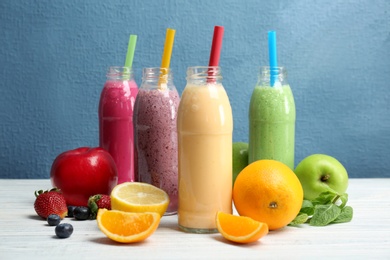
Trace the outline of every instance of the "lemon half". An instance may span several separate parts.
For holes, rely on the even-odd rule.
[[[160,216],[163,216],[169,204],[169,197],[167,193],[163,190],[156,187],[150,184],[138,182],[126,182],[115,186],[111,193],[111,208],[114,210],[118,210],[128,212],[155,212],[160,214]]]

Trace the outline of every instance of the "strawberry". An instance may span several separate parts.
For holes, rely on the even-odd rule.
[[[90,208],[91,214],[91,218],[94,219],[95,219],[98,211],[98,209],[103,208],[107,208],[105,209],[111,210],[111,200],[109,195],[102,194],[98,194],[98,195],[91,196],[88,201],[88,207]]]
[[[65,199],[59,189],[54,188],[46,191],[40,190],[35,192],[36,199],[34,203],[34,208],[37,214],[41,217],[45,219],[51,214],[55,214],[59,215],[62,220],[66,216],[68,211]]]

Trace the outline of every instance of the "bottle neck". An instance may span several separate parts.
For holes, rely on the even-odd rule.
[[[216,66],[196,66],[194,67],[189,67],[187,70],[187,78],[186,78],[188,83],[196,85],[217,84],[221,84],[222,80],[221,70],[220,67]]]
[[[106,76],[108,81],[109,80],[115,80],[119,81],[128,80],[134,80],[134,74],[132,68],[130,67],[111,66],[110,68],[109,66]]]
[[[142,83],[141,88],[150,89],[174,89],[173,76],[172,70],[170,69],[164,68],[154,67],[152,68],[144,68],[143,71]]]
[[[271,82],[274,83],[274,86],[279,86],[288,85],[287,76],[287,72],[285,68],[283,67],[276,67],[271,69],[269,66],[264,66],[260,68],[260,70],[258,80],[258,84],[256,85],[265,86],[271,86]]]

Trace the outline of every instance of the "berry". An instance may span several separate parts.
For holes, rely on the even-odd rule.
[[[73,212],[76,207],[77,206],[67,206],[68,212],[67,218],[68,217],[74,217]]]
[[[56,232],[57,237],[62,238],[66,238],[70,237],[73,232],[73,226],[71,224],[67,223],[62,223],[58,225],[57,225],[55,229],[55,234]]]
[[[57,226],[61,221],[61,219],[59,215],[55,214],[50,214],[47,219],[47,221],[50,227],[51,226]]]
[[[88,204],[89,209],[90,207],[91,213],[91,218],[94,219],[96,218],[97,213],[100,208],[105,208],[109,210],[111,210],[111,200],[109,195],[103,195],[100,194],[96,195],[89,197]]]
[[[65,199],[60,190],[54,188],[48,191],[39,190],[35,192],[36,199],[34,203],[34,208],[37,214],[44,219],[47,219],[50,214],[55,214],[59,215],[62,220],[66,216],[68,212],[66,203]]]
[[[90,218],[90,213],[91,215],[90,209],[87,207],[82,206],[78,206],[74,209],[73,213],[74,217],[78,220],[86,220]]]

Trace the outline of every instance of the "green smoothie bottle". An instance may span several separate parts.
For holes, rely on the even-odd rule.
[[[290,87],[287,81],[287,75],[286,70],[282,67],[273,67],[271,72],[270,67],[262,67],[260,71],[259,79],[253,91],[250,102],[249,117],[249,148],[248,153],[249,159],[249,163],[262,159],[271,159],[279,161],[294,169],[295,126],[296,115],[294,98]],[[271,85],[271,74],[275,75]]]

